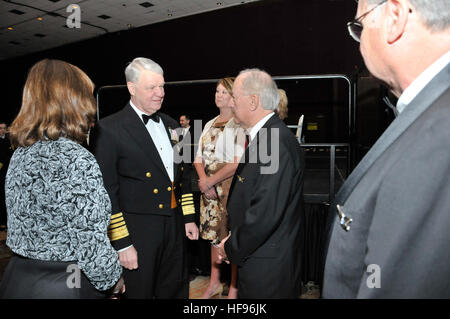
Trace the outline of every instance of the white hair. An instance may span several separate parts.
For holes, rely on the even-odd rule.
[[[136,58],[126,67],[125,72],[126,81],[128,82],[137,83],[138,80],[140,75],[140,72],[144,69],[158,74],[163,75],[163,70],[160,66],[160,65],[153,61],[147,58],[139,57],[140,58]]]
[[[240,72],[238,76],[244,75],[242,79],[242,90],[244,93],[249,95],[254,94],[258,95],[262,105],[263,109],[270,110],[276,110],[278,106],[280,97],[279,99],[278,89],[276,84],[268,73],[259,69],[256,68],[252,69],[246,69]]]
[[[429,29],[433,31],[443,31],[450,27],[450,6],[448,0],[409,0],[421,17],[425,26]],[[379,4],[382,0],[365,0],[369,5]]]

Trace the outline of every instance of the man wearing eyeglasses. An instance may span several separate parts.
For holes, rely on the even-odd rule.
[[[399,115],[388,128],[351,174],[337,195],[331,210],[323,292],[323,298],[450,298],[450,233],[448,228],[450,224],[450,56],[450,8],[448,0],[359,0],[357,18],[348,24],[350,35],[360,43],[360,49],[369,71],[387,84],[399,98],[397,108]]]

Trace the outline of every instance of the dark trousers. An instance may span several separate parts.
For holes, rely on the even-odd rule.
[[[187,299],[189,296],[189,286],[185,247],[185,229],[183,217],[178,210],[173,210],[174,214],[170,216],[134,214],[124,214],[126,222],[134,247],[137,251],[138,257],[138,270],[124,270],[124,277],[126,288],[124,298],[143,299],[170,299],[174,298],[181,299]]]
[[[9,262],[0,285],[0,299],[91,299],[106,298],[106,295],[95,289],[84,274],[80,271],[74,271],[71,265],[76,265],[76,262],[43,261],[25,258],[17,255],[14,255]],[[79,276],[76,280],[73,276]]]

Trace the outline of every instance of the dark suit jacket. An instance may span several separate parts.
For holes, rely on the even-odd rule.
[[[348,233],[339,225],[340,218],[336,217],[336,205],[331,211],[331,236],[325,268],[323,294],[324,298],[450,298],[450,204],[450,129],[450,65],[446,66],[411,102],[387,129],[343,185],[336,197],[335,204],[341,204],[343,213],[352,219]]]
[[[300,291],[301,240],[300,229],[303,206],[303,185],[304,163],[303,152],[295,137],[278,117],[274,114],[265,124],[246,150],[244,156],[246,163],[239,164],[233,179],[227,207],[231,229],[231,237],[225,242],[225,250],[231,263],[238,265],[239,279],[239,298],[298,298]],[[261,169],[267,169],[272,166],[274,168],[278,167],[276,171],[270,170],[270,174],[262,174]],[[269,163],[262,155],[270,153],[273,158]],[[268,152],[263,150],[267,146]]]
[[[116,225],[123,228],[114,228],[114,232],[118,234],[127,234],[120,213],[171,215],[173,211],[171,207],[172,184],[157,150],[145,126],[132,107],[128,104],[124,109],[99,121],[96,125],[91,141],[91,148],[96,157],[103,175],[104,182],[112,203],[112,225],[116,220],[121,222]],[[194,221],[194,215],[190,176],[190,167],[183,164],[178,164],[174,161],[174,188],[178,205],[177,213],[184,213],[186,223]],[[133,234],[130,236],[115,236],[111,238],[113,246],[118,249],[131,245]],[[169,129],[174,129],[179,126],[177,122],[164,113],[159,113],[168,133],[170,139]],[[183,204],[181,197],[183,193],[183,200]]]
[[[180,155],[186,154],[186,163],[188,158],[191,165],[194,161],[195,157],[195,151],[196,149],[195,144],[199,141],[195,141],[194,134],[193,126],[191,125],[188,130],[184,136],[180,134]]]

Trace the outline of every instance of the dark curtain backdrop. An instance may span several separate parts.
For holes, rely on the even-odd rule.
[[[217,78],[236,75],[241,69],[249,67],[258,67],[266,70],[273,75],[293,75],[339,73],[350,75],[355,71],[355,67],[363,65],[358,49],[358,45],[348,35],[345,23],[353,18],[356,10],[356,2],[351,0],[265,0],[182,18],[134,29],[105,35],[100,37],[21,57],[0,61],[0,68],[2,72],[0,87],[2,99],[1,116],[10,122],[20,109],[22,90],[27,72],[34,63],[44,58],[56,58],[75,64],[86,72],[93,80],[98,87],[105,85],[124,84],[124,67],[135,57],[142,56],[154,59],[164,68],[166,81],[172,81]],[[179,114],[182,110],[163,110],[170,114]],[[195,100],[196,96],[186,96],[187,100]]]

